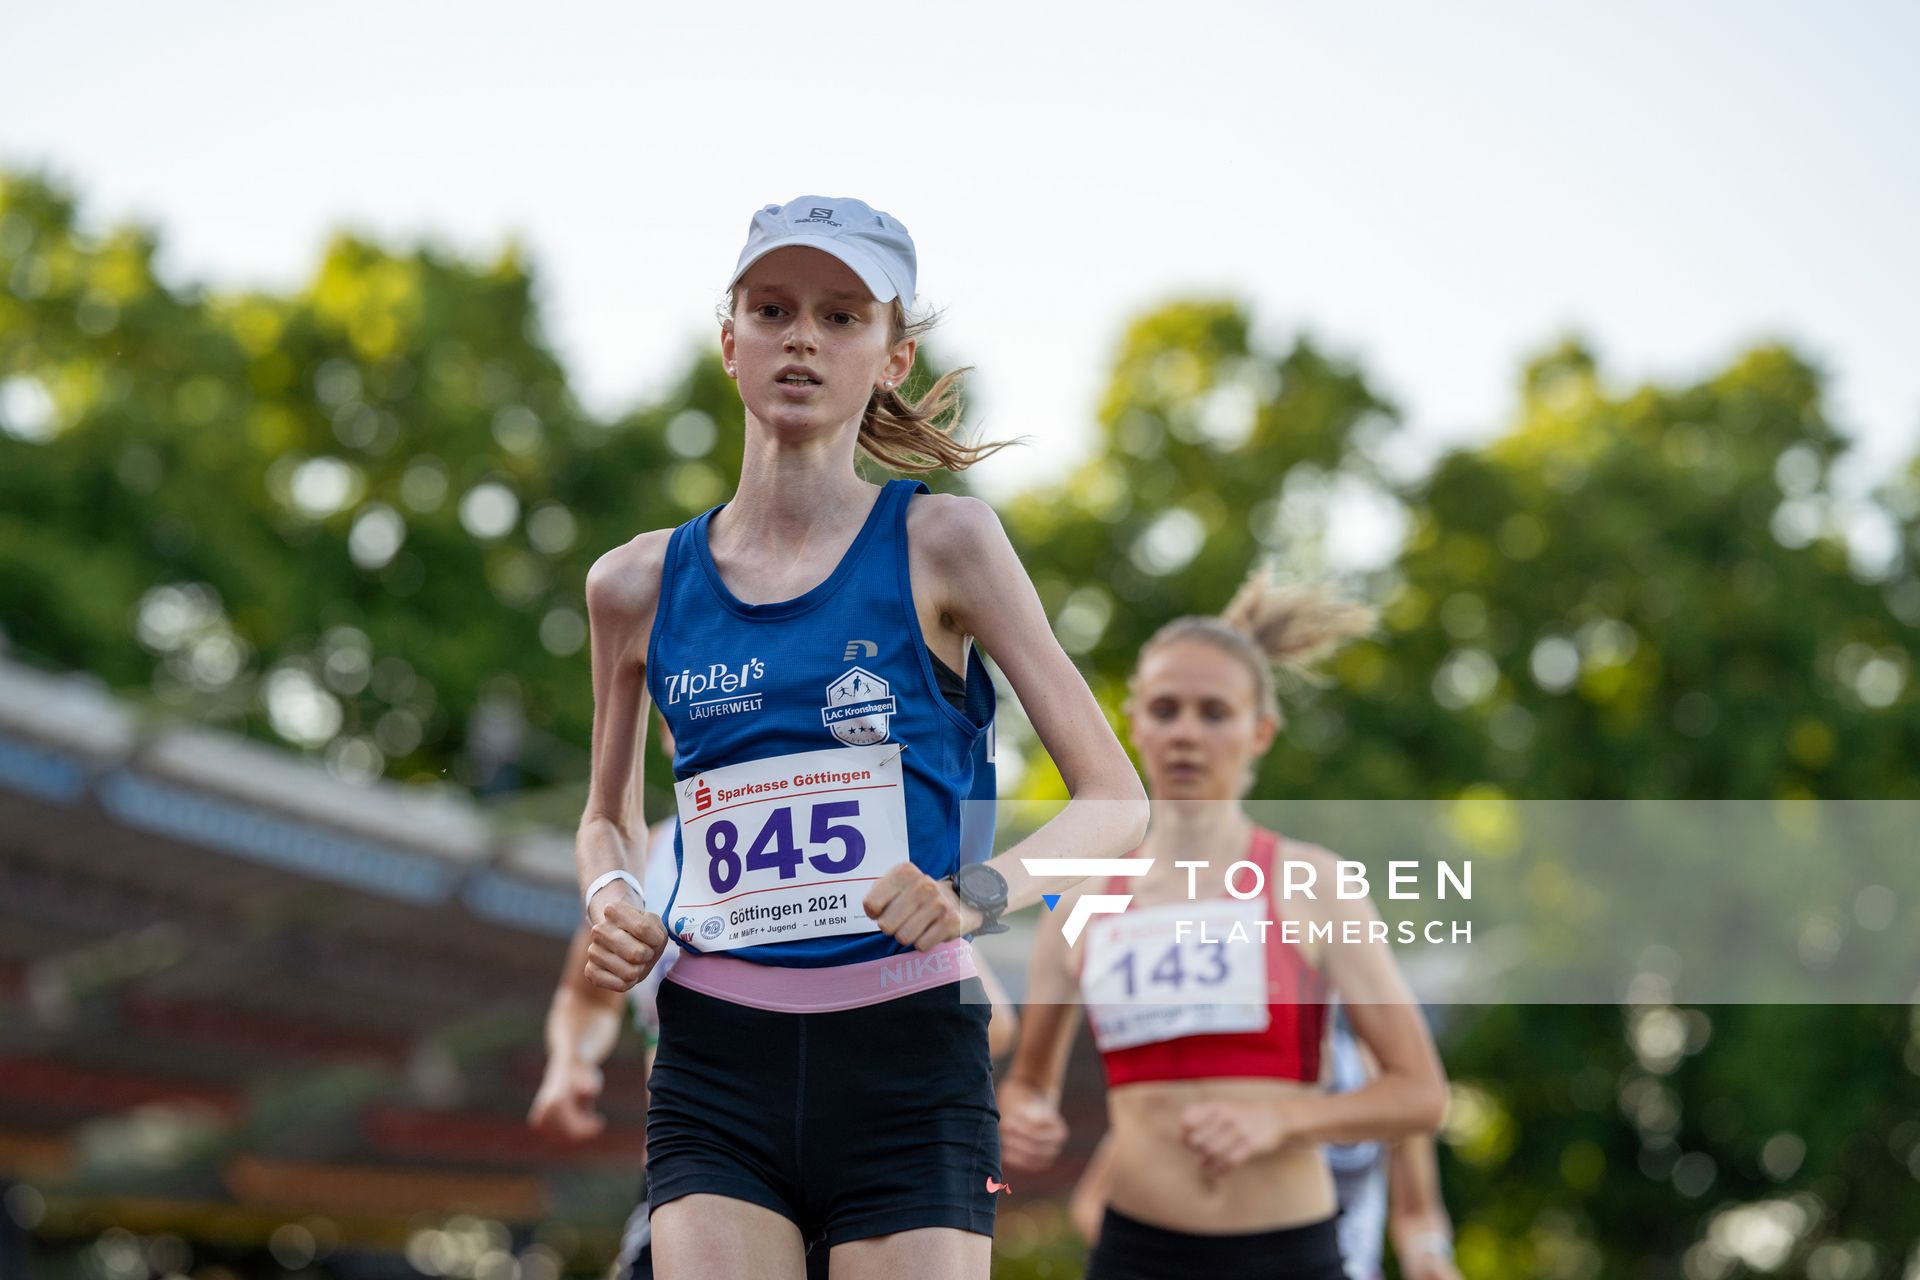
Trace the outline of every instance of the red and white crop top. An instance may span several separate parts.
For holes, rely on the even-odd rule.
[[[1088,926],[1081,956],[1081,985],[1110,1087],[1140,1082],[1227,1077],[1317,1081],[1330,992],[1325,980],[1294,946],[1282,940],[1273,887],[1280,839],[1274,832],[1255,827],[1246,860],[1262,868],[1267,892],[1245,901],[1230,898],[1176,902],[1099,917]],[[1116,876],[1104,892],[1124,895],[1129,885]],[[1246,885],[1245,872],[1234,883]]]

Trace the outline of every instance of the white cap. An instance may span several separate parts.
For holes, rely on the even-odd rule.
[[[753,214],[748,237],[728,286],[731,290],[752,264],[776,249],[796,245],[817,249],[838,258],[859,276],[876,300],[884,303],[897,297],[908,306],[915,296],[916,254],[911,238],[902,223],[856,199],[801,195],[784,205],[767,205]]]

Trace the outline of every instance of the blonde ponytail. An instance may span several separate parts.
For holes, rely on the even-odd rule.
[[[1340,649],[1348,640],[1371,633],[1377,622],[1377,612],[1373,607],[1343,598],[1324,583],[1282,583],[1266,572],[1256,570],[1236,593],[1220,616],[1224,623],[1245,635],[1272,665],[1304,675],[1314,663]]]
[[[975,446],[962,443],[950,433],[959,418],[961,382],[968,369],[962,368],[945,373],[916,401],[908,401],[897,388],[874,393],[859,428],[857,448],[891,471],[909,473],[936,470],[961,471],[1013,442],[1009,440]]]
[[[1349,640],[1369,634],[1377,624],[1377,609],[1342,597],[1324,583],[1282,583],[1264,568],[1255,568],[1219,616],[1188,616],[1175,619],[1157,630],[1142,649],[1141,659],[1158,647],[1183,639],[1197,639],[1213,644],[1243,661],[1256,682],[1257,700],[1266,714],[1282,719],[1273,673],[1275,667],[1306,679],[1313,679],[1312,665],[1334,653]]]

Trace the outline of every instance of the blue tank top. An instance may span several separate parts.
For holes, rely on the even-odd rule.
[[[722,582],[706,538],[716,507],[675,530],[668,545],[648,657],[648,688],[675,737],[675,791],[681,819],[675,850],[680,876],[661,917],[682,947],[778,966],[824,967],[878,959],[911,950],[871,927],[860,905],[878,872],[905,857],[931,877],[943,877],[991,852],[993,684],[976,647],[969,646],[964,711],[942,697],[913,603],[905,523],[909,501],[927,487],[918,481],[892,480],[883,487],[855,540],[828,578],[798,598],[765,604],[744,604]]]

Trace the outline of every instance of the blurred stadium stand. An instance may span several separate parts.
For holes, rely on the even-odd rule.
[[[84,677],[56,677],[0,660],[0,1184],[8,1220],[46,1249],[100,1247],[104,1233],[157,1232],[224,1254],[245,1275],[266,1248],[288,1270],[305,1254],[328,1274],[481,1274],[502,1245],[523,1280],[611,1253],[618,1224],[631,1204],[643,1147],[645,1096],[637,1046],[629,1042],[609,1065],[603,1136],[579,1148],[543,1143],[523,1123],[542,1066],[541,1021],[578,908],[568,833],[495,830],[467,800],[391,784],[351,785],[292,753],[198,728],[149,724]],[[15,1244],[0,1235],[0,1276]]]

